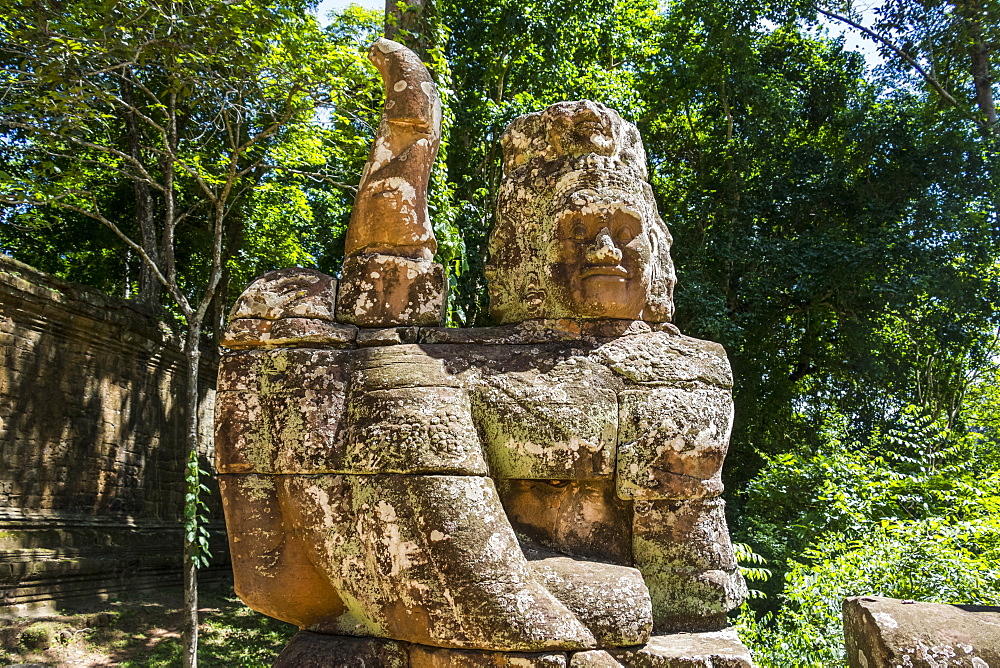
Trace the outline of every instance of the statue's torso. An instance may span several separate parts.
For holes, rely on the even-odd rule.
[[[368,347],[302,347],[230,351],[222,360],[217,398],[217,457],[232,532],[255,544],[235,552],[237,587],[264,587],[265,612],[316,630],[347,634],[375,635],[448,646],[480,646],[484,637],[529,650],[525,628],[457,630],[470,614],[452,600],[461,593],[440,581],[440,568],[488,590],[490,577],[508,581],[512,591],[533,591],[539,578],[529,545],[575,557],[649,570],[635,554],[637,541],[648,547],[636,502],[645,509],[715,497],[721,492],[719,473],[732,419],[730,367],[721,346],[666,332],[648,332],[630,336],[539,341],[515,327],[498,330],[420,330],[424,342]],[[280,584],[285,601],[260,576],[264,570],[280,574],[269,584],[285,583],[281,571],[294,572],[306,591],[295,592]],[[730,554],[700,568],[735,570]],[[710,502],[710,524],[721,522],[721,509]]]
[[[617,338],[524,343],[421,343],[359,348],[285,348],[232,351],[223,358],[216,410],[235,419],[221,420],[216,446],[221,473],[378,473],[484,475],[499,479],[580,480],[613,479],[622,498],[688,498],[718,495],[717,477],[731,422],[731,373],[722,346],[665,332],[651,332]],[[647,468],[637,468],[642,457],[652,457]]]

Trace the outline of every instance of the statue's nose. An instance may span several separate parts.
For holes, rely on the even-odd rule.
[[[622,258],[622,251],[616,247],[608,227],[604,227],[597,234],[594,245],[588,253],[588,260],[603,264],[619,264]]]

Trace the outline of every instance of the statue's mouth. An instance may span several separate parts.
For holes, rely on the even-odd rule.
[[[585,278],[593,276],[607,276],[623,278],[628,278],[629,275],[626,269],[620,265],[585,265],[581,271],[581,276]]]

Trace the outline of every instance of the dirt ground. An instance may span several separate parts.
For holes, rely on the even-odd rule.
[[[84,667],[111,666],[180,666],[180,638],[182,595],[180,588],[137,593],[110,600],[102,604],[62,610],[60,615],[0,621],[0,666],[14,665]],[[263,616],[244,606],[232,592],[231,585],[201,586],[199,664],[203,666],[270,666],[281,649],[297,631],[295,627]]]

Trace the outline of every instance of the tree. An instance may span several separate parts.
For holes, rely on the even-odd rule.
[[[1000,12],[994,4],[977,0],[889,0],[871,10],[874,18],[868,26],[849,2],[845,13],[818,5],[817,13],[845,24],[874,42],[885,59],[898,71],[913,70],[941,103],[955,109],[962,117],[975,123],[985,137],[995,138],[1000,130],[997,125],[996,86],[991,59],[1000,41]]]
[[[850,423],[868,434],[879,424],[890,424],[901,406],[917,401],[913,379],[922,367],[936,378],[919,401],[953,406],[960,395],[965,356],[981,356],[993,324],[996,295],[989,173],[966,160],[979,152],[975,130],[929,114],[919,91],[890,89],[889,82],[866,74],[860,57],[832,43],[808,38],[792,26],[769,31],[754,27],[755,37],[717,24],[719,17],[678,10],[664,32],[664,39],[698,46],[689,50],[664,44],[662,60],[650,59],[647,99],[660,101],[645,133],[656,188],[673,231],[678,265],[678,313],[682,330],[723,342],[730,352],[737,377],[737,423],[732,458],[746,457],[729,481],[739,487],[756,469],[753,451],[780,452],[812,443],[825,409],[835,407],[858,417]]]
[[[0,199],[13,207],[7,215],[41,219],[55,210],[94,220],[110,230],[141,264],[140,292],[146,305],[158,306],[161,289],[184,335],[184,354],[187,362],[186,429],[189,456],[188,489],[184,512],[185,667],[197,663],[197,564],[203,559],[204,531],[199,525],[201,485],[197,455],[197,386],[203,329],[223,291],[230,262],[242,245],[253,210],[283,180],[305,172],[322,157],[315,143],[315,111],[335,103],[369,74],[353,48],[336,48],[324,36],[302,2],[130,0],[14,3],[0,2],[3,112],[0,122],[7,168],[0,176]],[[121,206],[122,184],[131,189],[130,206]],[[134,212],[134,226],[120,216],[122,209]]]

